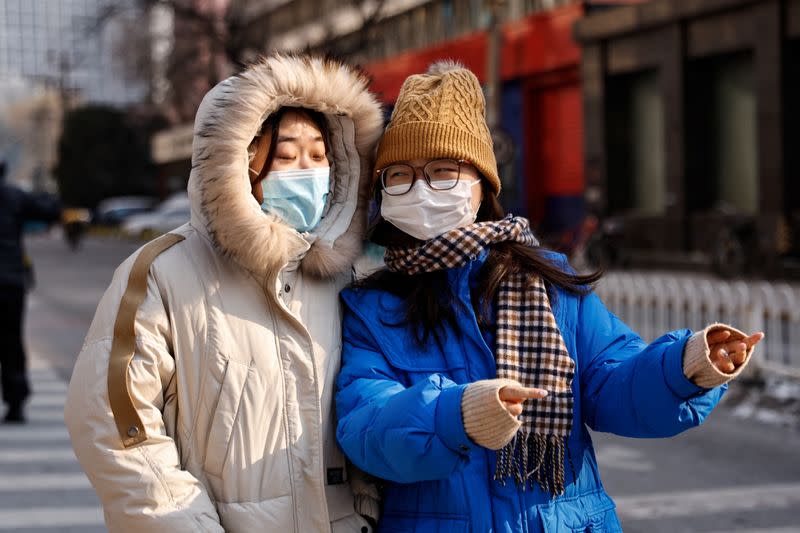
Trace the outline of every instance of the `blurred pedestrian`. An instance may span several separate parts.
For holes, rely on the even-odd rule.
[[[87,231],[90,219],[90,213],[88,209],[84,208],[67,207],[63,210],[62,217],[62,225],[65,239],[71,250],[75,251],[79,248],[83,238]]]
[[[336,444],[332,409],[334,382],[340,363],[340,312],[337,293],[351,280],[353,262],[360,254],[366,219],[367,196],[361,185],[369,187],[375,142],[383,125],[379,104],[366,89],[367,80],[352,68],[338,62],[305,56],[272,56],[220,84],[205,97],[197,113],[190,180],[191,222],[148,244],[121,265],[100,304],[70,382],[65,417],[77,457],[101,499],[109,531],[227,531],[368,532],[368,523],[356,513],[343,455]],[[364,495],[358,509],[374,509]]]
[[[50,195],[26,192],[6,182],[6,163],[0,159],[0,344],[0,385],[6,409],[3,421],[7,423],[25,423],[24,404],[30,393],[23,340],[23,321],[26,289],[32,280],[32,265],[23,250],[22,241],[23,226],[27,222],[53,222],[58,220],[60,213],[58,201]]]
[[[748,335],[720,323],[697,332],[672,331],[648,345],[610,312],[591,290],[600,274],[577,275],[562,255],[540,248],[524,218],[505,216],[497,199],[501,184],[484,115],[484,99],[478,79],[462,66],[445,61],[405,80],[377,152],[376,177],[382,220],[377,223],[371,239],[386,247],[385,268],[344,291],[343,359],[337,392],[338,439],[354,465],[386,481],[380,528],[387,531],[487,531],[520,532],[563,531],[621,531],[614,507],[601,482],[588,428],[631,437],[668,437],[700,424],[721,398],[729,382],[742,371],[763,333]]]

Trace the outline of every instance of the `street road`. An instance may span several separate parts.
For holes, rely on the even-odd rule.
[[[90,240],[77,252],[72,252],[61,238],[47,236],[34,236],[27,239],[28,249],[35,263],[37,286],[27,299],[26,342],[34,394],[27,406],[28,423],[23,426],[0,426],[0,531],[86,533],[100,533],[106,531],[98,499],[74,457],[63,421],[63,412],[66,384],[97,304],[117,264],[138,247],[137,243]]]
[[[627,533],[699,532],[800,533],[800,432],[735,416],[724,402],[702,427],[668,440],[634,440],[599,434],[594,435],[597,453],[606,488],[618,504],[618,511]],[[38,283],[28,302],[27,344],[34,369],[34,396],[30,408],[31,424],[11,429],[0,426],[0,530],[97,532],[104,531],[97,500],[72,455],[61,419],[64,388],[97,304],[117,265],[140,245],[134,242],[90,239],[76,252],[70,251],[61,239],[40,235],[28,239],[28,248],[35,264]]]

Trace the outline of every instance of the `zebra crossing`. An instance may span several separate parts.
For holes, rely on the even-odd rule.
[[[0,533],[11,531],[23,533],[105,533],[102,509],[96,496],[74,455],[63,420],[63,414],[67,385],[64,379],[34,355],[30,376],[34,393],[27,405],[26,414],[28,421],[25,425],[0,425]],[[614,495],[618,513],[628,532],[677,531],[672,525],[680,524],[680,531],[707,532],[738,531],[742,533],[794,533],[800,531],[800,522],[794,518],[779,518],[775,527],[758,527],[758,519],[733,527],[714,528],[701,518],[737,514],[743,522],[748,514],[769,512],[783,515],[800,504],[800,481],[735,485],[689,491],[668,491],[654,493]],[[623,442],[606,442],[601,437],[597,452],[600,463],[604,468],[641,475],[653,475],[658,471],[657,454],[644,453]]]
[[[45,364],[34,359],[31,363],[30,377],[33,393],[26,407],[27,424],[18,425],[0,424],[0,532],[11,531],[26,533],[96,533],[105,532],[102,510],[96,495],[74,456],[63,420],[63,413],[67,384],[56,372]]]

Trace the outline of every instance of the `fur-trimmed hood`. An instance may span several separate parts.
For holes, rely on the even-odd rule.
[[[188,188],[192,206],[192,224],[207,233],[221,253],[230,257],[259,277],[272,275],[290,261],[301,257],[300,269],[308,274],[323,279],[348,270],[360,252],[365,229],[367,206],[375,144],[382,131],[383,123],[380,105],[368,90],[366,77],[353,68],[333,60],[307,56],[274,55],[263,59],[239,74],[220,83],[206,95],[198,110],[194,130],[192,169]],[[251,155],[247,149],[266,118],[283,106],[303,107],[323,113],[328,124],[331,171],[331,190],[322,222],[309,234],[301,235],[276,217],[264,213],[251,193],[248,168]]]

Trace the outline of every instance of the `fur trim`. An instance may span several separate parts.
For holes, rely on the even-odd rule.
[[[370,199],[372,166],[370,160],[370,164],[363,166],[359,182],[359,190],[357,207],[347,232],[342,235],[330,246],[320,242],[315,242],[306,255],[301,264],[301,270],[317,277],[325,278],[334,276],[342,271],[342,265],[347,265],[348,269],[359,256],[362,250],[366,232],[368,207]]]
[[[427,68],[426,74],[433,75],[440,75],[449,72],[458,70],[462,70],[466,68],[463,64],[454,60],[448,59],[434,62]]]
[[[282,106],[304,107],[322,112],[329,122],[351,120],[355,132],[349,149],[336,147],[343,142],[331,143],[337,168],[351,169],[332,174],[332,180],[344,180],[348,183],[334,183],[334,196],[355,186],[361,191],[368,188],[375,144],[383,128],[382,112],[376,99],[367,89],[368,79],[353,68],[334,60],[302,55],[274,55],[261,60],[241,73],[220,83],[206,95],[197,113],[193,148],[192,171],[189,187],[194,222],[203,226],[220,251],[256,274],[267,275],[307,251],[301,262],[302,271],[320,277],[329,277],[348,270],[360,253],[364,230],[365,194],[349,195],[358,205],[336,210],[333,216],[350,217],[350,220],[328,220],[323,233],[311,235],[311,249],[303,237],[276,217],[264,214],[250,192],[248,147],[266,118]],[[333,198],[334,202],[344,202],[343,198]]]

